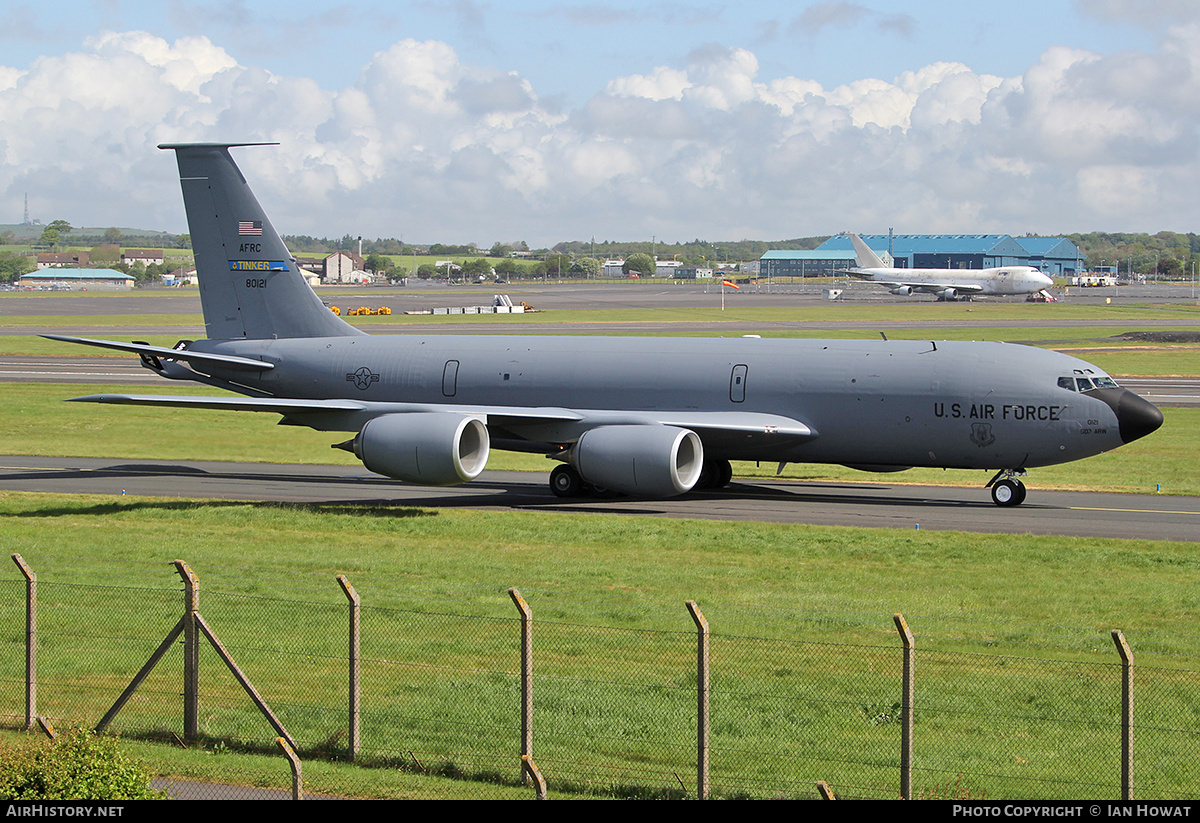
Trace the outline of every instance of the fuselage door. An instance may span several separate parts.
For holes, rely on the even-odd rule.
[[[745,398],[747,371],[747,365],[735,365],[732,370],[730,386],[730,398],[732,402],[739,403],[744,402]]]
[[[444,396],[449,397],[454,397],[456,393],[457,375],[459,365],[459,361],[455,360],[450,360],[445,363],[443,375],[442,391]]]

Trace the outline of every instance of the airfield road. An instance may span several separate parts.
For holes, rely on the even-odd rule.
[[[451,286],[423,283],[409,287],[321,287],[317,294],[327,304],[344,308],[362,305],[387,306],[396,316],[406,311],[428,311],[435,308],[490,305],[495,294],[504,293],[516,304],[525,301],[539,310],[662,309],[718,308],[721,304],[720,283],[656,280],[638,283],[523,283],[503,285]],[[59,292],[48,295],[26,292],[0,293],[0,313],[15,316],[36,317],[201,314],[201,308],[197,289],[163,289],[122,292]],[[758,284],[724,292],[727,308],[747,307],[772,308],[829,305],[824,292],[832,287],[844,290],[838,303],[903,306],[937,302],[933,296],[896,296],[879,286],[858,281],[848,283],[823,280],[779,285]],[[1195,303],[1200,293],[1188,283],[1095,288],[1053,289],[1062,302],[1071,305],[1120,305],[1126,303]],[[980,305],[1024,303],[1023,296],[994,296],[977,300]],[[1049,316],[1046,323],[1065,325]],[[1192,322],[1200,328],[1200,316]],[[1128,325],[1127,319],[1114,324]],[[372,329],[388,327],[372,324]]]
[[[389,307],[393,322],[372,322],[366,327],[371,333],[472,334],[674,334],[707,330],[734,335],[817,329],[835,331],[860,329],[872,336],[881,331],[935,326],[960,329],[981,325],[1018,328],[1113,327],[1114,335],[1130,329],[1129,317],[1114,319],[1062,320],[1047,311],[1045,319],[997,320],[931,320],[925,315],[913,320],[751,321],[697,322],[691,311],[721,306],[720,286],[687,283],[675,286],[665,280],[634,284],[535,284],[440,287],[423,283],[420,287],[322,288],[318,294],[327,305]],[[205,336],[202,325],[166,325],[120,324],[93,326],[60,322],[73,317],[93,317],[201,315],[200,299],[196,289],[150,289],[134,292],[63,292],[45,296],[23,292],[0,294],[0,315],[28,318],[47,317],[47,325],[0,325],[0,336],[37,334],[45,331],[89,337],[136,339],[159,335],[193,339]],[[486,323],[456,321],[454,315],[439,316],[438,323],[404,324],[399,317],[405,312],[491,304],[495,292],[505,292],[515,303],[524,301],[546,311],[563,312],[562,318],[541,316],[536,323],[519,316],[490,318]],[[724,295],[728,309],[829,306],[822,295],[829,282],[748,287]],[[1096,289],[1074,289],[1062,300],[1073,305],[1195,302],[1192,287],[1174,284]],[[844,304],[909,306],[934,300],[921,297],[898,297],[872,285],[855,281],[845,288]],[[679,312],[676,320],[605,322],[573,321],[570,311],[626,310],[643,309]],[[1137,325],[1141,329],[1193,327],[1200,333],[1199,312],[1186,316],[1138,318]],[[1021,297],[992,297],[980,304],[1023,303]],[[1038,341],[1036,331],[1012,338]]]
[[[358,504],[513,511],[590,512],[681,518],[983,532],[1195,541],[1200,533],[1200,497],[1185,497],[1044,491],[1031,486],[1027,503],[1007,510],[994,506],[981,482],[978,488],[893,485],[888,483],[825,483],[769,480],[739,481],[721,492],[697,492],[666,500],[636,500],[625,498],[587,498],[565,501],[552,495],[544,474],[524,472],[485,472],[478,481],[454,488],[416,486],[390,480],[356,467],[336,466],[0,456],[0,490],[71,494],[130,495],[200,499],[290,502],[314,505]]]

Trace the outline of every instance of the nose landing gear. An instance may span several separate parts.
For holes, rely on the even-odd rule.
[[[1006,469],[997,473],[986,486],[991,489],[992,500],[997,506],[1008,507],[1020,505],[1025,500],[1026,494],[1025,484],[1018,478],[1025,475],[1025,471]]]

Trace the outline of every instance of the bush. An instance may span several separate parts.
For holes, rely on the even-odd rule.
[[[166,794],[150,787],[151,774],[144,764],[132,760],[119,751],[116,738],[100,737],[85,729],[75,729],[52,744],[32,743],[21,746],[0,748],[0,800],[119,800],[166,799]]]

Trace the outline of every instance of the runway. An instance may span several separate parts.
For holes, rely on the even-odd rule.
[[[600,513],[698,519],[977,532],[1196,541],[1200,531],[1200,498],[1188,497],[1043,491],[1031,485],[1027,502],[1020,507],[1004,509],[994,506],[984,488],[909,486],[886,483],[825,483],[782,481],[737,482],[722,492],[693,493],[668,500],[648,500],[584,498],[565,500],[554,497],[541,473],[486,472],[474,483],[452,488],[421,487],[390,480],[357,467],[104,459],[0,456],[0,490],[72,494],[129,495],[199,499],[290,502],[317,506],[350,504],[512,511]]]
[[[505,294],[516,304],[526,302],[538,309],[555,311],[613,309],[720,308],[722,298],[720,284],[656,279],[631,283],[608,283],[523,281],[510,284],[461,285],[447,286],[423,281],[410,287],[319,287],[317,294],[325,303],[346,309],[359,306],[389,307],[395,316],[403,312],[448,307],[490,305],[494,294]],[[50,294],[18,292],[0,294],[0,313],[47,317],[188,314],[201,315],[201,305],[197,289],[162,289],[121,292],[66,292]],[[935,296],[895,296],[882,286],[856,281],[820,280],[776,285],[763,281],[724,293],[727,308],[831,305],[825,293],[832,286],[843,290],[839,305],[889,305],[897,307],[937,303]],[[1195,303],[1200,293],[1190,284],[1160,284],[1095,288],[1053,289],[1063,305],[1096,305]],[[1023,295],[982,297],[975,306],[1024,303]],[[1200,320],[1179,319],[1173,324],[1198,325]],[[1047,322],[1058,324],[1052,311],[1046,311]]]

